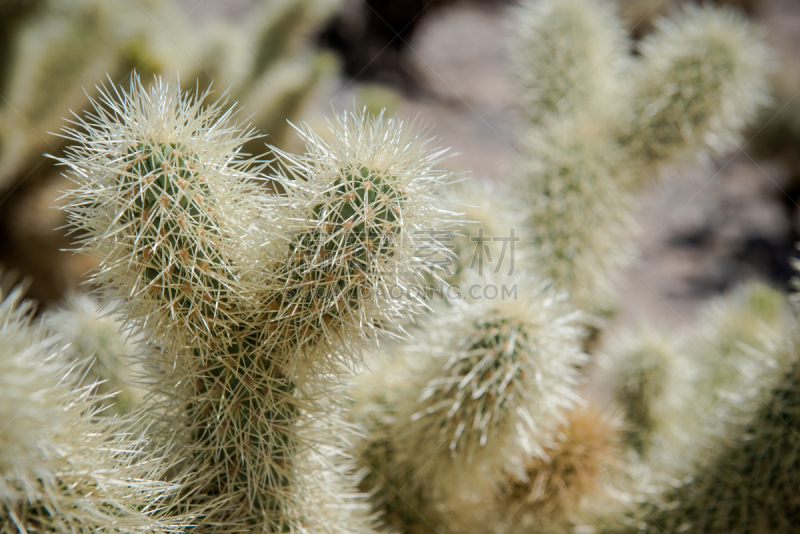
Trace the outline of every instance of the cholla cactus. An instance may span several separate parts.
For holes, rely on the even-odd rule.
[[[699,333],[705,342],[697,345],[691,356],[700,366],[701,373],[699,390],[712,392],[721,388],[727,388],[743,379],[742,373],[749,374],[752,370],[738,368],[735,358],[750,352],[755,352],[756,358],[786,334],[784,326],[787,320],[788,308],[785,296],[779,291],[761,282],[750,282],[739,287],[729,295],[712,302],[705,311]],[[717,400],[710,396],[706,402],[710,405]]]
[[[113,410],[124,414],[142,403],[147,391],[136,385],[143,372],[140,364],[141,356],[136,342],[120,331],[122,327],[121,321],[100,308],[99,303],[87,296],[70,295],[62,308],[46,314],[44,321],[48,329],[58,335],[59,339],[68,344],[63,349],[68,358],[90,362],[90,368],[83,373],[83,383],[87,385],[97,383],[97,394],[114,398],[103,398],[106,405],[113,403]]]
[[[453,264],[446,267],[447,275],[445,281],[454,287],[469,280],[471,275],[494,275],[497,280],[529,261],[534,254],[519,236],[525,225],[525,210],[516,199],[510,198],[495,185],[469,180],[465,180],[447,188],[444,195],[462,214],[460,218],[463,222],[458,231],[451,236],[447,244],[454,254]]]
[[[591,0],[524,2],[519,20],[525,21],[516,38],[516,69],[523,84],[523,107],[531,106],[534,122],[550,116],[525,134],[520,171],[514,185],[532,206],[528,239],[543,252],[535,259],[538,272],[554,278],[560,287],[569,291],[578,306],[599,312],[609,307],[602,300],[609,275],[626,259],[624,245],[631,233],[629,195],[663,166],[703,149],[730,149],[737,133],[765,100],[765,50],[753,28],[728,9],[688,7],[673,19],[661,22],[655,35],[644,43],[642,58],[632,62],[622,57],[629,45],[614,39],[621,33],[615,18],[596,13],[604,9]],[[606,30],[584,29],[597,19],[605,20]],[[632,78],[630,88],[620,82]]]
[[[652,495],[622,526],[605,528],[606,532],[667,532],[729,532],[733,534],[756,532],[788,532],[797,526],[799,503],[797,489],[800,485],[800,475],[797,466],[800,461],[800,436],[797,432],[800,397],[800,366],[797,362],[796,341],[783,339],[781,347],[771,347],[776,352],[783,352],[785,356],[777,359],[763,358],[760,364],[773,367],[768,373],[773,379],[762,381],[769,385],[753,396],[752,415],[748,422],[729,425],[721,444],[696,464],[685,481],[659,495]]]
[[[77,187],[66,195],[70,222],[82,233],[80,250],[101,257],[94,279],[104,297],[116,299],[124,330],[141,337],[153,424],[147,439],[173,448],[180,461],[167,471],[147,453],[135,460],[140,444],[99,418],[94,398],[71,367],[52,368],[69,378],[32,389],[39,372],[58,360],[45,356],[40,367],[20,357],[0,331],[0,357],[10,354],[12,406],[22,407],[29,446],[13,436],[7,449],[24,460],[20,469],[0,450],[0,495],[7,518],[2,528],[69,530],[164,530],[189,525],[216,532],[369,532],[378,513],[404,532],[429,527],[451,532],[566,532],[627,501],[614,482],[633,478],[622,463],[620,418],[579,397],[584,315],[572,310],[567,300],[596,311],[608,274],[625,256],[633,191],[649,172],[694,150],[727,143],[761,98],[759,49],[743,52],[753,34],[736,18],[719,11],[689,9],[645,46],[643,58],[629,63],[616,19],[588,0],[545,1],[519,17],[531,26],[518,37],[519,63],[526,62],[528,118],[539,122],[527,140],[517,186],[527,204],[535,277],[464,279],[466,285],[504,283],[494,296],[439,303],[412,328],[414,344],[389,346],[396,359],[382,363],[372,384],[352,391],[354,419],[345,417],[340,388],[359,359],[361,344],[402,330],[429,296],[416,288],[446,246],[435,237],[453,214],[442,209],[435,192],[449,174],[435,169],[444,154],[399,121],[354,112],[336,117],[327,136],[296,128],[307,149],[299,157],[269,146],[277,157],[268,195],[262,162],[244,153],[260,142],[254,131],[231,123],[233,114],[205,93],[188,96],[160,78],[147,90],[134,75],[130,91],[104,88],[91,113],[63,134],[74,145],[57,161],[69,167]],[[714,384],[712,394],[691,396],[721,420],[693,444],[680,474],[691,473],[660,496],[646,495],[640,510],[605,521],[608,529],[663,523],[669,529],[785,529],[795,513],[797,437],[776,425],[781,418],[793,421],[797,389],[796,346],[782,342],[786,329],[782,300],[768,291],[752,290],[739,311],[717,314],[706,337],[737,373],[712,366],[690,385]],[[673,403],[678,350],[640,338],[614,355],[636,363],[633,373],[618,373],[617,398],[628,412],[640,453],[661,440],[672,416],[694,415],[683,403]],[[286,27],[304,24],[312,3],[283,3],[281,27],[264,31],[247,70],[231,66],[230,77],[240,77],[253,106],[277,81],[290,102],[306,93],[314,76],[298,68],[297,83],[281,75],[296,66],[282,56],[292,45]],[[49,422],[53,406],[68,414],[49,429],[32,426],[28,407]],[[347,451],[361,422],[368,428],[355,461]],[[27,312],[8,312],[13,329],[29,331]],[[745,494],[744,472],[781,472],[754,477],[755,498]],[[73,347],[106,362],[102,347],[83,342]],[[372,512],[359,499],[355,479],[365,472],[360,488],[372,493]],[[774,447],[790,449],[788,469],[777,470],[779,453]],[[735,376],[758,375],[734,394]],[[24,347],[52,352],[45,337]],[[679,78],[666,87],[653,68]],[[487,218],[478,201],[473,218],[481,225]],[[772,524],[762,510],[749,509],[751,501],[775,514]],[[633,72],[631,91],[620,83]],[[704,349],[688,351],[703,362]],[[69,396],[54,395],[63,384]]]
[[[447,228],[447,213],[439,207],[433,189],[447,177],[433,168],[445,151],[428,149],[417,132],[392,119],[385,121],[382,114],[373,119],[361,113],[340,115],[332,126],[328,142],[308,128],[299,131],[309,151],[302,158],[281,152],[287,173],[276,178],[287,195],[274,205],[279,220],[283,221],[283,242],[271,258],[274,262],[272,277],[263,298],[269,305],[272,328],[295,340],[297,346],[314,345],[318,348],[329,346],[332,338],[340,338],[343,327],[349,333],[344,339],[385,329],[395,321],[409,318],[408,310],[421,302],[415,286],[430,266],[426,260],[447,253],[443,243],[430,236],[433,228]],[[402,305],[390,295],[405,295]]]
[[[614,527],[607,526],[607,531],[644,532],[781,532],[793,525],[796,518],[798,477],[795,468],[800,442],[796,432],[798,358],[795,319],[788,313],[784,296],[761,283],[750,283],[712,304],[704,315],[699,331],[700,338],[684,349],[698,367],[696,377],[687,376],[692,390],[684,393],[685,400],[672,415],[691,431],[662,450],[651,466],[665,473],[668,484],[646,492],[639,507]]]
[[[519,472],[525,456],[547,457],[540,442],[550,426],[564,418],[561,410],[575,402],[576,365],[584,361],[578,340],[577,315],[564,306],[565,295],[554,292],[547,284],[530,285],[530,280],[521,279],[519,300],[508,298],[469,303],[459,300],[442,305],[438,314],[429,315],[414,335],[415,344],[398,349],[404,380],[392,388],[365,389],[357,399],[356,413],[365,413],[371,435],[360,454],[370,472],[362,487],[376,486],[375,502],[399,528],[414,530],[414,524],[443,525],[455,531],[486,520],[487,508],[506,472]],[[394,379],[379,374],[378,381]],[[393,364],[385,369],[397,371]]]
[[[554,280],[559,288],[567,289],[577,306],[591,310],[607,309],[608,290],[605,286],[607,274],[626,257],[626,241],[630,235],[633,222],[631,216],[632,196],[620,185],[624,180],[624,156],[607,130],[588,118],[570,116],[555,120],[548,120],[523,141],[523,150],[526,154],[517,183],[523,197],[528,203],[528,230],[522,235],[530,244],[539,273]]]
[[[103,418],[93,406],[97,401],[92,386],[79,387],[80,373],[85,362],[64,360],[58,349],[65,341],[53,336],[41,325],[32,322],[31,305],[21,301],[22,289],[16,288],[7,296],[0,296],[0,390],[3,394],[0,410],[0,532],[39,532],[68,533],[111,532],[120,533],[173,531],[183,522],[175,518],[174,522],[160,522],[166,497],[177,488],[159,480],[166,472],[167,464],[145,450],[145,440],[134,435],[130,421]]]
[[[687,343],[679,336],[659,331],[648,324],[631,331],[618,333],[604,351],[611,359],[611,379],[614,400],[625,412],[627,423],[626,436],[628,441],[640,455],[647,455],[655,441],[658,446],[657,457],[664,448],[670,448],[685,435],[682,429],[686,424],[682,417],[686,415],[687,404],[694,400],[692,386],[698,379],[698,365],[686,356]]]
[[[57,128],[62,122],[60,118],[67,108],[83,105],[85,95],[81,84],[101,77],[105,71],[114,71],[114,57],[109,48],[111,37],[109,29],[110,11],[107,4],[93,1],[74,2],[68,7],[61,2],[55,2],[60,7],[45,12],[43,16],[35,18],[17,33],[17,44],[13,48],[7,86],[0,112],[0,144],[2,151],[0,161],[0,186],[4,186],[35,151],[39,153],[50,144],[46,132]]]
[[[256,188],[242,168],[250,162],[237,157],[235,148],[254,133],[243,132],[225,123],[230,114],[202,106],[202,98],[189,99],[181,96],[178,89],[160,80],[147,93],[135,77],[131,92],[106,93],[94,104],[96,113],[80,124],[84,131],[69,129],[64,137],[79,144],[71,146],[63,163],[71,166],[80,187],[70,193],[68,211],[73,221],[86,231],[82,249],[95,251],[104,259],[102,270],[94,276],[95,283],[112,288],[133,317],[143,319],[135,325],[143,331],[169,339],[172,344],[209,344],[214,330],[232,323],[236,314],[245,313],[236,305],[243,290],[233,268],[238,242],[230,230],[243,234],[249,229],[240,223],[255,215]]]
[[[243,169],[256,163],[239,155],[239,147],[253,135],[229,124],[230,113],[200,104],[207,95],[182,96],[176,86],[159,80],[147,91],[135,78],[130,91],[106,92],[89,117],[65,135],[76,143],[61,161],[73,170],[78,187],[68,195],[70,220],[87,233],[81,250],[101,255],[103,261],[94,281],[126,298],[121,305],[129,326],[153,341],[152,378],[163,397],[164,428],[185,447],[187,479],[174,509],[201,516],[204,525],[222,531],[249,529],[307,531],[306,517],[323,514],[327,503],[310,501],[302,457],[333,438],[312,430],[312,423],[326,413],[325,389],[354,359],[357,341],[391,329],[392,322],[414,311],[415,300],[395,297],[421,277],[413,267],[429,267],[425,261],[415,261],[420,252],[445,250],[437,241],[422,244],[420,238],[443,214],[431,192],[447,175],[432,168],[443,152],[427,149],[419,134],[396,120],[343,114],[332,125],[331,143],[306,128],[300,131],[308,146],[304,157],[280,153],[286,173],[272,177],[285,194],[270,197],[256,189],[256,177]],[[355,515],[349,523],[319,523],[329,531],[358,531],[368,526]]]
[[[521,112],[533,123],[540,123],[545,117],[589,110],[606,114],[621,100],[615,93],[621,89],[619,71],[625,60],[627,41],[614,12],[614,6],[603,1],[565,0],[524,1],[514,12],[516,33],[510,43],[509,52],[516,66],[516,73],[522,89],[520,100]]]
[[[495,520],[494,532],[566,533],[577,525],[584,524],[618,506],[629,483],[624,462],[623,445],[624,422],[613,407],[601,408],[595,403],[588,403],[566,412],[566,421],[560,424],[555,435],[547,446],[545,457],[532,457],[526,460],[524,477],[511,475],[502,488]]]
[[[636,179],[648,179],[660,165],[691,156],[702,150],[721,152],[738,146],[739,132],[756,115],[759,105],[767,103],[767,85],[765,70],[768,64],[768,55],[759,31],[733,10],[690,6],[672,18],[659,20],[654,33],[641,43],[642,60],[633,68],[633,94],[630,111],[620,131],[621,141],[627,148],[634,163],[645,167],[637,169]]]

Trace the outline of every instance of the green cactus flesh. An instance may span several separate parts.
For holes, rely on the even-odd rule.
[[[268,306],[269,329],[281,331],[284,335],[275,338],[277,343],[289,341],[300,346],[314,343],[317,339],[312,333],[321,334],[324,329],[344,322],[369,294],[371,289],[368,277],[376,268],[376,264],[393,255],[394,243],[399,231],[399,212],[405,200],[405,194],[394,185],[392,178],[363,167],[344,171],[343,177],[335,180],[324,201],[317,204],[311,209],[312,227],[293,236],[289,245],[291,254],[288,262],[280,267],[278,276],[284,286]]]
[[[121,215],[122,222],[129,222],[137,228],[138,249],[141,261],[147,264],[145,275],[153,291],[161,293],[163,301],[172,303],[173,312],[198,322],[217,317],[220,311],[226,311],[231,302],[219,280],[232,279],[230,264],[223,256],[218,247],[220,234],[216,223],[201,206],[213,198],[208,185],[203,178],[195,156],[185,153],[185,147],[174,143],[154,143],[140,144],[128,151],[130,173],[122,176],[121,193],[131,198],[129,210]]]
[[[263,471],[266,462],[268,473],[259,473],[269,481],[247,492],[253,509],[274,517],[280,516],[276,489],[291,485],[289,462],[295,449],[292,429],[298,416],[297,407],[284,400],[292,397],[296,385],[284,376],[261,346],[264,333],[250,325],[233,323],[224,337],[234,342],[221,342],[209,352],[194,348],[195,360],[205,362],[197,373],[186,411],[193,432],[191,445],[201,451],[214,451],[212,464],[223,464],[227,477],[213,477],[200,494],[203,500],[236,490],[252,489],[251,470]],[[174,314],[198,321],[211,321],[232,302],[220,279],[233,279],[232,266],[215,244],[221,235],[219,227],[205,208],[213,199],[209,186],[202,177],[197,158],[178,143],[153,143],[136,145],[128,150],[130,174],[122,176],[123,193],[131,197],[130,210],[122,215],[123,221],[138,225],[139,259],[148,264],[144,276],[166,302],[171,302]],[[265,395],[277,399],[272,410],[263,410]],[[271,452],[267,462],[253,453],[265,449]],[[206,246],[197,246],[197,236]],[[251,513],[252,519],[261,514]]]

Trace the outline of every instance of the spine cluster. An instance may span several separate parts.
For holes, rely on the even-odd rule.
[[[284,170],[271,179],[284,193],[270,196],[258,188],[257,163],[238,154],[253,133],[230,124],[230,113],[203,104],[206,95],[184,96],[176,86],[159,80],[148,90],[135,80],[130,92],[106,93],[90,116],[66,136],[76,143],[62,161],[76,174],[77,187],[70,194],[67,208],[72,222],[85,233],[81,250],[99,255],[103,262],[93,281],[120,296],[128,327],[150,340],[149,368],[154,389],[161,394],[162,427],[185,452],[181,495],[171,504],[176,514],[193,516],[221,530],[262,528],[269,531],[304,528],[305,506],[324,506],[304,499],[317,477],[302,474],[317,446],[332,440],[313,423],[327,409],[320,390],[351,364],[359,339],[392,330],[392,322],[413,312],[417,304],[412,300],[389,298],[390,291],[416,283],[416,252],[442,248],[436,241],[415,247],[424,230],[442,217],[432,190],[445,176],[431,168],[441,152],[425,150],[417,135],[396,121],[354,113],[337,117],[332,127],[333,145],[310,130],[300,130],[308,146],[304,157],[280,153]]]

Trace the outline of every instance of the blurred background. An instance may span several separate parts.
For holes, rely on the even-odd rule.
[[[58,155],[65,148],[57,133],[73,111],[80,116],[99,83],[127,85],[134,68],[146,82],[156,75],[178,74],[185,90],[204,90],[213,80],[214,98],[227,89],[231,99],[267,137],[246,146],[246,152],[270,157],[265,142],[293,152],[303,150],[287,121],[304,121],[321,130],[331,112],[365,106],[428,125],[440,144],[458,153],[445,162],[453,170],[469,173],[472,180],[501,182],[513,171],[516,146],[524,132],[515,107],[517,91],[509,66],[505,42],[511,24],[508,9],[514,0],[0,0],[0,267],[30,281],[29,295],[45,307],[78,290],[95,260],[68,252],[74,239],[58,206],[61,194],[71,184],[43,153]],[[619,320],[625,323],[643,317],[678,328],[690,324],[699,304],[746,279],[759,278],[788,291],[800,232],[800,3],[796,0],[719,0],[734,5],[766,28],[766,37],[775,54],[772,104],[746,134],[741,150],[680,170],[680,179],[652,186],[641,197],[635,261],[616,274],[613,281],[620,298]],[[620,0],[614,4],[634,39],[646,35],[657,17],[686,2],[676,0]]]

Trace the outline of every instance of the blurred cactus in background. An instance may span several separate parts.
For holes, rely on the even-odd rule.
[[[204,88],[213,83],[222,89],[230,87],[239,101],[247,104],[248,113],[256,112],[256,124],[270,136],[273,144],[280,145],[286,132],[285,119],[294,116],[323,73],[333,71],[332,60],[304,48],[304,40],[334,9],[336,0],[269,1],[253,13],[244,28],[238,28],[229,22],[207,22],[188,20],[172,2],[153,0],[142,2],[82,0],[43,0],[27,11],[31,14],[17,17],[3,75],[7,82],[0,90],[3,100],[0,109],[2,142],[0,146],[0,189],[7,190],[35,169],[43,150],[52,150],[57,141],[49,132],[58,131],[70,109],[76,112],[88,106],[87,96],[97,95],[95,84],[107,73],[116,84],[126,80],[134,68],[144,77],[181,71],[186,88]],[[278,86],[270,75],[274,69],[282,69],[281,79],[293,68],[295,81]],[[250,146],[263,151],[263,144]],[[290,114],[277,116],[284,110]]]
[[[640,44],[642,61],[632,68],[633,85],[629,116],[624,117],[619,135],[637,169],[634,178],[640,180],[651,178],[663,164],[688,158],[702,151],[723,152],[738,147],[740,130],[755,117],[758,107],[768,102],[765,74],[769,58],[758,31],[734,10],[689,7],[670,19],[660,19],[654,32]]]
[[[685,424],[680,417],[682,408],[691,396],[691,384],[696,378],[696,363],[685,357],[686,342],[664,332],[660,332],[647,324],[634,331],[617,334],[616,339],[607,346],[606,351],[612,357],[613,387],[612,393],[615,401],[624,411],[627,423],[626,434],[627,441],[641,455],[647,455],[654,441],[667,440],[667,448],[675,443],[670,438]]]
[[[738,287],[732,294],[713,300],[703,312],[693,337],[680,337],[648,327],[621,335],[606,348],[613,361],[611,367],[615,401],[626,411],[632,443],[640,456],[660,465],[665,472],[672,471],[672,477],[685,470],[687,458],[706,455],[706,449],[713,448],[720,437],[728,434],[726,426],[750,416],[753,403],[759,403],[763,387],[769,388],[777,378],[775,374],[792,362],[793,352],[785,348],[793,322],[784,294],[761,283],[751,282]]]
[[[544,1],[525,1],[516,10],[515,33],[511,40],[509,52],[516,65],[515,71],[521,84],[520,108],[526,119],[537,124],[547,116],[588,110],[595,112],[608,109],[621,82],[617,78],[625,58],[625,35],[614,14],[614,7],[606,2],[587,2],[580,0],[567,0],[562,2]]]
[[[737,372],[737,378],[713,390],[723,401],[708,408],[707,421],[698,422],[690,438],[694,449],[682,459],[688,463],[678,472],[681,476],[656,491],[645,492],[641,502],[629,512],[615,517],[601,530],[605,532],[789,532],[797,526],[799,474],[797,469],[800,447],[798,412],[798,358],[796,318],[785,318],[771,337],[765,324],[763,342],[754,346],[740,345],[739,354],[730,361],[718,364],[726,373]],[[700,396],[707,394],[702,383],[697,390]],[[683,424],[692,425],[691,419],[686,419]]]
[[[136,385],[136,379],[142,375],[142,367],[143,355],[139,353],[141,340],[130,339],[127,333],[122,331],[123,323],[119,318],[108,314],[108,310],[101,309],[98,302],[86,295],[70,295],[62,308],[47,313],[42,320],[46,326],[68,344],[63,351],[72,359],[91,362],[81,381],[86,385],[96,384],[98,394],[102,395],[105,404],[112,404],[114,410],[125,414],[141,404],[148,391]]]
[[[608,277],[628,256],[627,243],[632,233],[632,197],[622,184],[625,180],[624,156],[608,131],[590,119],[568,116],[561,118],[548,118],[524,139],[517,183],[519,194],[527,203],[526,237],[534,254],[533,262],[542,276],[551,277],[568,292],[576,305],[591,312],[601,312],[610,308],[607,285]]]
[[[625,328],[613,323],[617,300],[611,284],[617,269],[631,259],[637,196],[645,186],[695,160],[738,147],[740,132],[766,100],[767,51],[758,30],[729,8],[689,6],[659,21],[638,46],[629,39],[610,4],[588,0],[527,0],[513,8],[515,31],[508,44],[519,87],[520,138],[509,181],[485,186],[447,170],[443,151],[418,126],[367,108],[330,117],[327,133],[287,123],[333,66],[330,57],[303,44],[336,8],[335,0],[270,1],[256,7],[245,25],[180,19],[171,1],[115,2],[43,0],[25,9],[0,2],[14,16],[0,48],[11,51],[0,65],[0,187],[13,187],[37,169],[44,149],[72,183],[61,200],[78,252],[93,257],[92,296],[73,296],[37,318],[21,287],[5,291],[0,308],[0,532],[233,532],[354,533],[789,532],[800,520],[797,316],[790,298],[763,283],[749,282],[710,303],[686,332],[647,322]],[[233,100],[252,123],[237,124]],[[302,154],[290,153],[290,136],[304,144]],[[61,128],[56,142],[42,132]],[[228,90],[212,96],[210,83]],[[65,124],[65,106],[76,111]]]
[[[23,288],[17,287],[8,294],[0,295],[0,386],[3,396],[0,405],[0,532],[115,532],[170,531],[182,522],[177,518],[165,519],[163,511],[165,501],[178,487],[162,481],[170,464],[156,455],[136,420],[106,417],[94,404],[105,399],[96,395],[96,384],[81,385],[82,374],[89,363],[85,358],[71,358],[62,352],[67,341],[32,318],[33,305],[21,299]]]
[[[534,101],[533,108],[539,108],[525,127],[520,169],[514,188],[525,195],[531,207],[528,235],[538,253],[539,270],[569,292],[577,305],[590,311],[607,311],[608,280],[628,256],[624,248],[631,236],[630,215],[632,205],[628,195],[636,192],[644,181],[654,179],[664,165],[685,159],[703,150],[726,150],[735,146],[738,132],[766,100],[767,53],[756,32],[741,16],[728,9],[689,6],[669,19],[664,19],[642,45],[640,58],[629,59],[630,43],[622,35],[611,5],[579,0],[564,3],[545,0],[525,2],[520,8],[520,20],[529,20],[514,41],[516,66],[522,88],[522,106]],[[607,32],[583,30],[601,21],[610,28]],[[532,33],[529,28],[547,28],[547,32]]]

